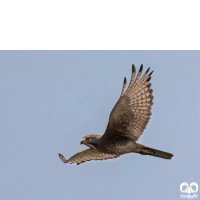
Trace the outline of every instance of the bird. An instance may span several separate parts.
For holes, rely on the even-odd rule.
[[[88,148],[82,150],[77,153],[67,160],[62,154],[58,153],[60,160],[64,163],[75,163],[78,165],[87,161],[96,160],[102,160],[113,159],[125,154],[130,153],[137,153],[143,155],[147,155],[161,158],[166,159],[171,159],[173,156],[173,154],[166,152],[153,148],[146,146],[137,142],[139,138],[142,134],[148,123],[152,115],[151,111],[153,103],[154,96],[152,95],[153,91],[151,88],[151,84],[150,82],[153,71],[149,73],[150,67],[145,72],[141,78],[143,67],[143,63],[140,67],[136,77],[136,69],[134,64],[132,64],[132,73],[129,85],[126,90],[127,81],[125,76],[124,78],[123,85],[120,97],[113,108],[110,114],[108,123],[105,131],[103,135],[88,135],[83,137],[80,143],[86,145]]]

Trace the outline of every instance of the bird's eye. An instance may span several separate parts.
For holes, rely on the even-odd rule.
[[[92,138],[91,137],[87,140],[92,141]]]

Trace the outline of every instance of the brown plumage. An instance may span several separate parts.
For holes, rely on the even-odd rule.
[[[139,138],[143,132],[150,119],[151,115],[151,110],[153,103],[153,91],[151,88],[151,83],[149,83],[151,79],[152,72],[148,74],[150,68],[148,68],[144,75],[140,78],[143,68],[142,64],[135,79],[136,70],[134,65],[132,65],[132,74],[130,82],[128,87],[126,91],[126,78],[124,78],[124,81],[121,94],[119,99],[110,114],[109,121],[105,133],[102,135],[92,135],[84,136],[80,143],[90,147],[79,152],[67,160],[62,154],[58,154],[60,158],[63,163],[75,163],[80,164],[86,161],[93,160],[103,160],[115,158],[127,153],[133,153],[131,152],[167,159],[171,159],[173,156],[173,154],[162,151],[145,146],[136,142]]]

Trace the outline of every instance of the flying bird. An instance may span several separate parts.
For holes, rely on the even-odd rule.
[[[130,82],[128,87],[126,91],[126,77],[124,80],[122,90],[120,97],[111,112],[109,118],[108,124],[104,134],[102,135],[88,135],[82,138],[81,143],[89,147],[85,149],[80,151],[67,160],[62,154],[58,154],[60,159],[64,163],[75,163],[80,164],[86,161],[95,160],[103,160],[116,158],[124,154],[129,153],[138,153],[144,155],[148,155],[165,159],[171,159],[173,156],[173,154],[152,148],[138,143],[137,141],[142,134],[148,123],[150,119],[151,115],[151,110],[153,103],[153,91],[151,88],[151,84],[150,82],[153,71],[148,74],[150,66],[140,79],[143,68],[142,64],[135,79],[136,71],[135,67],[136,66],[132,65],[132,74]]]

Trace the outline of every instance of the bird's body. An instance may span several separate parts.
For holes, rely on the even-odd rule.
[[[67,160],[62,154],[58,154],[60,158],[63,163],[75,163],[80,164],[86,161],[93,160],[99,160],[110,159],[115,158],[127,153],[138,153],[144,155],[149,155],[166,159],[170,159],[174,156],[172,154],[145,146],[136,142],[143,132],[150,118],[151,114],[151,108],[153,104],[153,98],[151,86],[150,81],[152,72],[148,75],[149,68],[140,79],[143,67],[142,64],[136,78],[135,77],[135,67],[136,66],[132,65],[132,75],[130,83],[128,88],[125,92],[126,86],[126,79],[125,77],[121,95],[119,99],[110,114],[109,121],[105,133],[102,135],[90,135],[86,136],[81,140],[81,144],[84,144],[90,148],[88,148],[79,152]]]
[[[111,140],[107,140],[106,138],[102,137],[99,140],[97,147],[95,150],[97,150],[101,152],[110,154],[121,155],[127,153],[133,152],[137,145],[134,141],[126,137],[116,137]]]

